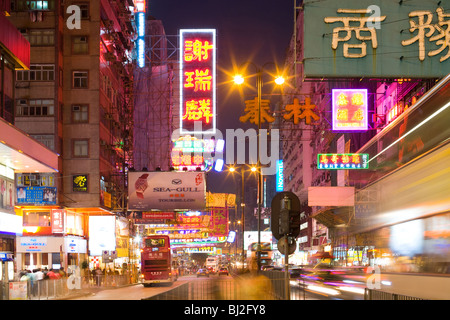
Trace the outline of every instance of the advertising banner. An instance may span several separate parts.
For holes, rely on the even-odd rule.
[[[162,210],[204,210],[206,206],[206,193],[205,172],[128,172],[128,188],[129,192],[128,209],[139,211]]]
[[[322,77],[422,78],[436,78],[446,76],[450,70],[450,60],[448,36],[449,28],[449,10],[445,6],[446,1],[435,1],[413,0],[403,1],[361,0],[357,1],[349,0],[304,0],[303,5],[303,40],[304,54],[303,59],[304,73],[307,78]]]
[[[26,204],[27,205],[54,205],[57,203],[56,200],[56,187],[46,187],[37,186],[33,187],[17,187],[17,204],[22,205]]]

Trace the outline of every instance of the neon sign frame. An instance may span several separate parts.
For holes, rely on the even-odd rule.
[[[216,53],[217,49],[216,42],[216,29],[180,29],[180,50],[179,65],[180,109],[180,134],[216,134]],[[191,128],[187,125],[193,120],[186,120],[182,118],[185,112],[186,103],[189,97],[194,97],[191,88],[186,88],[184,84],[185,74],[187,66],[192,65],[191,61],[185,61],[185,45],[187,40],[199,38],[210,39],[212,42],[211,54],[210,52],[212,63],[209,58],[205,61],[199,61],[189,69],[190,73],[200,66],[209,67],[213,70],[208,76],[211,76],[211,81],[210,90],[203,90],[200,95],[205,99],[210,99],[211,111],[211,123],[206,123],[206,129],[203,121],[200,131],[195,124],[195,122],[201,122],[194,120],[194,127]]]
[[[332,131],[364,131],[368,130],[368,89],[332,89]],[[353,97],[357,96],[362,95],[361,99],[355,99],[357,104],[353,103]]]
[[[349,153],[332,153],[328,154],[317,154],[317,169],[340,170],[365,169],[369,169],[369,154]],[[323,162],[325,158],[326,159],[326,163]],[[347,161],[342,160],[347,158]]]

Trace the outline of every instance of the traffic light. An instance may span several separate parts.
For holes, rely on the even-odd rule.
[[[281,200],[281,204],[279,228],[279,234],[284,235],[288,235],[294,237],[294,238],[298,236],[300,231],[299,226],[300,228],[300,211],[292,209],[292,199],[288,195],[284,195],[283,199]]]
[[[271,218],[272,232],[274,237],[278,240],[283,236],[288,235],[295,238],[299,235],[300,231],[300,202],[298,198],[294,193],[290,192],[281,192],[276,194],[272,201],[272,214]]]

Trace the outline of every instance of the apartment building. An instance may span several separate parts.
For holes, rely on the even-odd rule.
[[[60,173],[52,176],[57,190],[57,206],[63,210],[66,224],[58,235],[48,230],[44,234],[24,232],[24,236],[45,236],[48,243],[61,236],[89,240],[89,216],[125,214],[126,210],[126,169],[132,149],[132,105],[133,53],[135,29],[132,0],[110,1],[62,1],[58,0],[38,1],[12,0],[9,19],[30,43],[30,69],[17,71],[14,96],[16,126],[60,155]],[[76,265],[87,258],[89,245],[80,242],[78,251],[65,250],[61,266]],[[42,215],[49,211],[35,205],[20,208],[25,217],[28,211]],[[34,261],[34,265],[52,265],[45,256],[45,247]],[[23,266],[30,262],[24,260]]]

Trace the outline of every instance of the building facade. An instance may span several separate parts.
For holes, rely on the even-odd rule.
[[[134,22],[133,1],[93,1],[85,2],[52,0],[48,1],[18,1],[11,1],[10,21],[30,43],[30,69],[17,72],[14,97],[16,126],[60,155],[58,165],[61,172],[47,178],[55,184],[57,196],[52,207],[41,206],[37,203],[29,203],[16,209],[23,218],[32,214],[38,217],[49,216],[49,209],[60,209],[61,223],[58,230],[29,228],[17,242],[21,259],[18,263],[18,268],[28,268],[32,266],[60,266],[66,269],[72,265],[79,265],[90,257],[90,216],[124,216],[126,212],[126,173],[132,150],[132,89],[135,27]],[[123,249],[119,256],[128,257],[128,240],[119,239]],[[29,260],[31,247],[39,247],[36,243],[41,244],[41,248],[30,254],[36,258]],[[33,227],[37,222],[27,222],[23,221]]]

